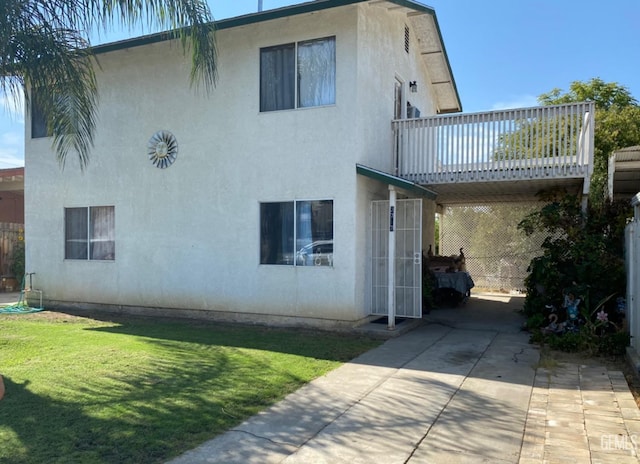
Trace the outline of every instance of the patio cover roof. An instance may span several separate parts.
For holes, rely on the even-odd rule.
[[[611,155],[609,159],[608,185],[609,191],[609,197],[613,199],[630,199],[640,191],[640,146],[633,146],[618,150]]]

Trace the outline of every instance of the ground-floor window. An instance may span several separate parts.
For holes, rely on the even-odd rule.
[[[308,201],[270,202],[261,203],[260,210],[260,264],[270,264],[304,266],[333,266],[333,200],[314,200]]]
[[[94,207],[83,207],[65,208],[65,259],[88,260],[115,260],[115,206],[96,206]]]

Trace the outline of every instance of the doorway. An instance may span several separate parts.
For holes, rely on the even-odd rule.
[[[396,209],[393,213],[393,226],[395,233],[395,313],[396,317],[417,318],[422,318],[422,199],[404,199],[396,201]],[[370,267],[371,277],[371,302],[370,311],[372,315],[388,316],[389,306],[388,290],[389,286],[389,244],[390,222],[389,200],[373,201],[371,205],[372,251]]]

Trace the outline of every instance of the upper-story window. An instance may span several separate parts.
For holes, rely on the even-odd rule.
[[[39,138],[48,137],[52,135],[52,134],[48,126],[47,120],[44,112],[41,106],[37,104],[36,100],[31,100],[31,138]]]
[[[336,70],[335,37],[324,38],[264,48],[260,50],[260,112],[335,104]]]

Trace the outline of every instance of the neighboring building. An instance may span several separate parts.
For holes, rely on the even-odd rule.
[[[12,265],[14,260],[16,247],[24,241],[24,167],[0,169],[0,291],[10,291],[17,290],[23,276],[16,276]]]
[[[61,171],[45,133],[26,134],[27,271],[37,273],[34,285],[43,290],[46,306],[114,307],[155,314],[209,315],[226,319],[327,326],[354,325],[368,318],[375,296],[368,262],[372,247],[370,215],[372,201],[388,199],[388,183],[399,185],[399,195],[423,196],[432,212],[423,216],[433,237],[433,193],[375,170],[392,172],[392,119],[459,111],[461,107],[433,10],[413,1],[357,1],[331,0],[309,3],[218,21],[219,83],[210,97],[196,92],[188,86],[189,60],[181,55],[181,46],[153,35],[97,47],[100,104],[98,128],[89,166],[83,173],[70,161]],[[407,298],[410,311],[420,311],[419,261],[416,282]],[[413,240],[417,254],[421,249],[420,240]]]
[[[630,333],[630,345],[627,349],[627,356],[638,373],[640,373],[640,239],[640,146],[630,146],[613,152],[609,158],[608,173],[608,193],[611,200],[629,201],[633,208],[634,216],[627,221],[625,229],[625,266],[627,282],[626,293],[626,312],[628,328]]]
[[[634,210],[634,216],[627,224],[625,228],[625,259],[626,281],[627,285],[626,292],[626,321],[630,336],[630,345],[627,349],[627,356],[629,360],[635,368],[637,373],[640,374],[640,260],[640,191],[629,200]]]
[[[0,223],[13,224],[24,226],[24,167],[0,169]]]

